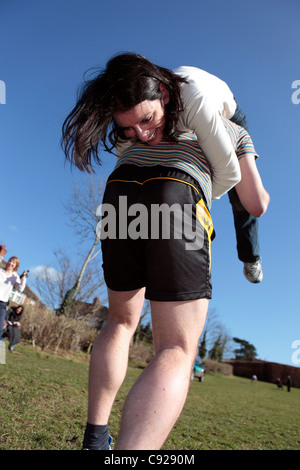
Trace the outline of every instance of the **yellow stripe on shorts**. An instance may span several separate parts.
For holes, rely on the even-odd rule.
[[[198,220],[205,230],[208,236],[209,244],[209,273],[211,273],[211,239],[213,231],[213,224],[211,216],[202,198],[197,204],[196,211],[197,218]]]

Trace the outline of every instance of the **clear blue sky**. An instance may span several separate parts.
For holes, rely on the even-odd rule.
[[[20,270],[46,265],[54,266],[53,250],[60,247],[75,256],[78,250],[77,241],[67,221],[62,203],[70,199],[73,179],[85,180],[85,176],[65,165],[60,143],[62,122],[74,104],[77,88],[88,68],[104,66],[111,55],[124,51],[137,51],[157,64],[170,68],[182,65],[197,66],[217,75],[227,81],[247,115],[256,149],[260,156],[258,164],[264,183],[271,196],[271,202],[267,214],[260,220],[260,240],[265,280],[259,285],[251,285],[242,275],[242,264],[237,258],[231,209],[227,196],[213,203],[212,214],[217,235],[213,245],[213,298],[210,304],[230,335],[245,339],[256,346],[259,358],[292,365],[292,342],[300,340],[299,263],[299,186],[300,164],[299,156],[300,104],[292,103],[292,83],[300,78],[299,52],[300,48],[300,4],[298,0],[217,0],[203,1],[153,0],[147,3],[139,1],[59,0],[44,2],[37,0],[12,0],[0,4],[0,79],[5,85],[6,103],[0,105],[1,204],[0,241],[8,246],[7,256],[17,255],[21,261]],[[114,164],[114,157],[103,154],[104,165],[96,170],[99,178],[106,178]]]

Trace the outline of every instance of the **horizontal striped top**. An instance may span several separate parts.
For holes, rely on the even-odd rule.
[[[256,158],[258,158],[258,155],[255,150],[253,142],[248,132],[243,128],[230,121],[223,117],[222,117],[225,127],[231,139],[232,144],[235,150],[237,156],[239,160],[245,156],[252,155]]]
[[[204,153],[200,147],[195,133],[191,132],[185,132],[180,135],[176,143],[163,140],[154,146],[150,146],[145,143],[137,142],[127,149],[118,160],[115,169],[124,164],[133,164],[139,166],[149,166],[158,165],[175,168],[184,171],[193,177],[200,185],[206,199],[207,204],[210,209],[211,205],[212,186],[211,177],[211,172]],[[248,133],[242,128],[222,117],[225,126],[230,136],[234,148],[239,159],[251,153],[256,155],[252,141]]]

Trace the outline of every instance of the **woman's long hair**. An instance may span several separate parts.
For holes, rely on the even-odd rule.
[[[177,131],[176,127],[182,106],[180,90],[180,83],[187,81],[176,75],[170,70],[157,66],[141,55],[133,53],[125,53],[113,57],[107,64],[105,69],[94,78],[83,84],[77,103],[64,122],[62,134],[62,146],[67,159],[81,170],[92,171],[92,158],[97,163],[101,163],[98,153],[99,142],[103,144],[105,150],[111,152],[119,140],[129,140],[114,120],[113,116],[116,111],[127,111],[142,101],[160,99],[162,102],[162,94],[160,84],[163,84],[169,93],[169,102],[165,107],[165,137],[171,141],[177,141]]]
[[[16,305],[18,306],[14,306],[9,309],[9,310],[15,317],[16,318],[21,318],[21,316],[22,316],[24,312],[24,308],[23,305]],[[21,309],[21,312],[19,313],[17,313],[18,308],[19,309]]]

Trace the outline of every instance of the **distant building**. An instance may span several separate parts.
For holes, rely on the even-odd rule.
[[[15,303],[20,305],[20,304],[36,306],[39,305],[39,306],[43,306],[43,304],[36,294],[34,293],[28,285],[27,285],[22,293],[13,289],[12,293],[9,300]]]
[[[95,297],[92,303],[82,302],[83,301],[74,300],[72,305],[71,314],[72,318],[79,320],[84,320],[96,328],[101,329],[103,325],[106,321],[108,316],[108,308],[101,303],[98,297]],[[59,315],[59,309],[55,312]]]

